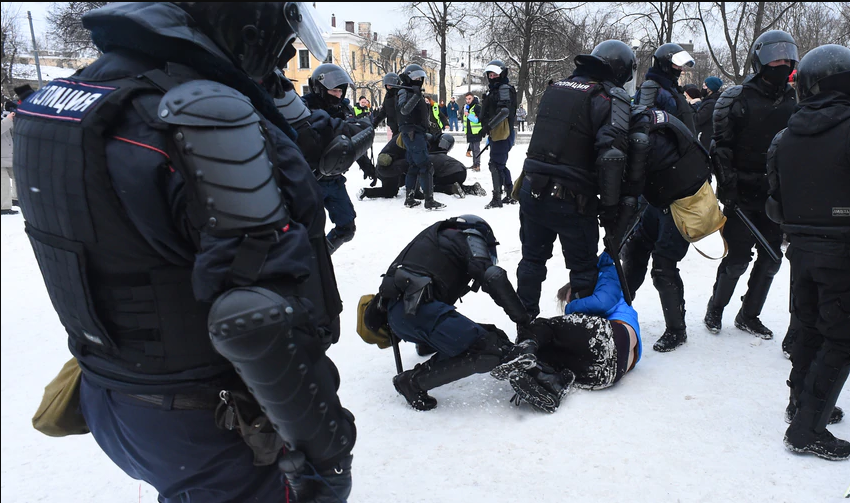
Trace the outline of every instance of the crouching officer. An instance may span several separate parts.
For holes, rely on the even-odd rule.
[[[787,128],[776,135],[767,156],[767,169],[770,188],[766,208],[768,216],[780,225],[790,243],[788,253],[793,279],[791,296],[801,328],[791,349],[792,370],[788,382],[792,392],[785,419],[791,423],[785,434],[785,445],[793,452],[810,453],[829,460],[850,459],[850,442],[835,438],[825,427],[842,419],[843,413],[835,404],[850,373],[850,216],[850,88],[850,49],[837,45],[825,45],[809,51],[799,63],[796,92],[799,100],[799,110],[789,119]],[[818,162],[811,162],[812,152],[818,152]]]
[[[298,134],[297,143],[324,192],[324,203],[331,219],[336,225],[327,235],[329,251],[332,255],[341,245],[353,239],[356,228],[354,221],[356,214],[345,187],[345,173],[355,161],[360,162],[372,144],[374,132],[367,118],[359,120],[347,116],[341,107],[333,117],[323,108],[310,109],[296,93],[292,84],[280,70],[276,69],[272,74],[263,79],[263,84],[273,97],[276,107]],[[368,171],[371,164],[366,157]],[[368,175],[376,176],[373,169]]]
[[[463,215],[433,224],[414,238],[393,262],[384,277],[379,292],[379,308],[386,311],[390,330],[402,340],[428,345],[438,351],[432,358],[396,376],[393,380],[396,390],[417,410],[432,410],[438,403],[427,391],[477,373],[492,372],[494,377],[505,379],[513,369],[530,367],[535,361],[525,346],[513,346],[503,332],[492,326],[487,328],[456,312],[454,305],[465,293],[484,289],[512,320],[522,327],[532,320],[519,300],[504,270],[497,266],[496,239],[488,223],[476,215]]]
[[[590,55],[580,55],[575,58],[576,70],[569,78],[553,84],[546,89],[538,109],[537,125],[531,139],[523,169],[525,174],[520,193],[520,236],[522,243],[522,258],[517,269],[518,294],[531,315],[538,315],[541,286],[546,277],[546,263],[551,256],[555,239],[559,238],[570,277],[573,299],[592,294],[597,276],[597,250],[600,225],[613,232],[619,211],[621,185],[625,170],[629,128],[630,100],[622,86],[633,78],[635,66],[635,54],[625,43],[610,39],[595,47]]]
[[[293,56],[296,35],[319,58],[327,53],[320,32],[302,3],[114,3],[87,13],[82,20],[103,56],[75,76],[49,83],[20,105],[16,126],[14,169],[22,185],[33,188],[20,195],[27,228],[50,298],[69,336],[69,348],[81,366],[80,407],[90,430],[103,451],[126,473],[157,488],[160,501],[287,501],[287,491],[280,469],[299,502],[345,501],[350,491],[354,420],[336,396],[340,375],[324,351],[338,339],[341,304],[325,239],[321,192],[293,138],[295,134],[257,81]]]

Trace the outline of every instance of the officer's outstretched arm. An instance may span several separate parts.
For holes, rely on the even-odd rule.
[[[407,89],[400,89],[398,96],[398,109],[401,114],[406,116],[411,114],[419,102],[422,98],[421,93],[412,91]]]
[[[464,233],[469,251],[469,269],[474,279],[480,283],[483,290],[490,295],[496,304],[503,308],[505,312],[513,322],[522,325],[530,324],[531,318],[521,302],[504,269],[493,264],[487,244],[484,238],[474,231]]]
[[[781,191],[779,173],[776,164],[776,154],[778,147],[787,128],[785,128],[775,135],[768,150],[766,160],[767,173],[769,185],[768,196],[765,207],[767,216],[773,221],[778,224],[784,223],[784,213],[782,203]]]
[[[278,188],[272,143],[250,101],[238,92],[219,83],[207,81],[192,81],[172,89],[163,97],[158,108],[158,116],[171,127],[170,133],[176,145],[171,161],[185,178],[187,211],[191,224],[202,234],[202,239],[225,248],[236,240],[241,243],[230,266],[230,281],[238,287],[224,291],[214,301],[207,321],[214,348],[232,363],[264,411],[289,450],[301,451],[320,472],[346,462],[355,439],[353,416],[340,405],[336,392],[338,375],[332,362],[325,356],[322,340],[312,319],[310,302],[299,295],[294,280],[280,279],[261,283],[259,278],[269,252],[291,222],[286,202]]]

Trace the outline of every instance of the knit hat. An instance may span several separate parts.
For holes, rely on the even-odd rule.
[[[704,83],[705,83],[707,88],[713,92],[716,92],[722,87],[723,83],[721,79],[717,77],[712,76],[705,79]]]

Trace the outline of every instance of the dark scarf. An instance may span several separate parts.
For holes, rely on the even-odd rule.
[[[648,70],[646,74],[646,80],[652,80],[658,83],[663,88],[672,93],[676,93],[678,86],[678,79],[674,79],[653,67]]]
[[[137,24],[128,20],[117,20],[109,26],[96,26],[91,29],[92,39],[96,46],[105,53],[115,50],[122,49],[148,56],[161,63],[172,62],[184,65],[197,71],[205,77],[233,88],[249,98],[254,107],[268,120],[280,129],[295,142],[297,134],[277,109],[270,94],[240,69],[230,63],[206,51],[201,47],[186,41],[162,36],[144,29]]]

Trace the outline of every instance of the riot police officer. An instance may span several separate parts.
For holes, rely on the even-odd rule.
[[[685,314],[684,287],[677,265],[685,257],[690,245],[682,236],[674,222],[670,207],[673,201],[695,194],[710,176],[710,165],[708,153],[685,125],[671,114],[654,109],[637,108],[633,114],[631,129],[631,148],[629,154],[630,173],[644,173],[643,177],[637,175],[635,187],[624,188],[624,193],[643,196],[648,202],[633,233],[628,238],[620,254],[627,283],[632,299],[644,281],[650,255],[652,259],[651,277],[660,299],[666,326],[664,333],[652,347],[661,353],[672,351],[687,341]]]
[[[794,91],[788,83],[788,77],[798,60],[797,47],[792,36],[780,29],[761,34],[756,40],[751,51],[753,74],[741,85],[731,87],[722,93],[715,106],[713,139],[711,153],[718,184],[718,198],[724,205],[724,213],[728,219],[722,234],[728,244],[728,253],[719,266],[704,320],[709,331],[716,334],[722,327],[722,315],[733,294],[739,278],[743,275],[752,259],[752,249],[756,243],[749,230],[735,212],[737,206],[764,236],[771,248],[779,253],[782,237],[779,226],[766,217],[764,205],[767,197],[766,154],[774,135],[784,128],[796,105]],[[734,322],[736,327],[764,339],[771,339],[774,335],[759,319],[773,279],[781,264],[773,261],[759,248],[758,257],[751,273],[746,294]]]
[[[417,183],[421,186],[425,199],[425,208],[431,210],[444,208],[445,204],[436,201],[433,196],[434,188],[433,182],[434,168],[429,160],[426,140],[425,136],[429,129],[431,110],[423,97],[423,87],[427,74],[419,64],[409,64],[399,76],[402,84],[397,97],[396,108],[398,115],[399,130],[404,145],[409,166],[405,181],[406,195],[404,203],[406,207],[411,208],[418,206],[419,202],[415,200],[415,190]]]
[[[767,169],[770,188],[767,209],[769,217],[781,225],[789,240],[788,256],[794,279],[791,292],[795,315],[801,326],[791,350],[792,369],[788,382],[792,392],[785,419],[790,423],[783,442],[791,451],[812,454],[831,460],[850,459],[850,442],[835,438],[825,427],[842,419],[843,413],[835,404],[850,373],[850,217],[850,49],[837,45],[825,45],[809,51],[799,64],[796,88],[800,109],[788,120],[788,127],[774,138],[767,157]],[[818,152],[818,162],[811,162],[811,152]]]
[[[504,310],[511,320],[523,327],[532,320],[519,300],[504,270],[497,266],[497,240],[489,224],[476,215],[463,215],[433,224],[416,236],[395,259],[385,275],[379,291],[378,306],[387,315],[387,324],[395,335],[405,341],[426,344],[438,352],[428,361],[398,375],[393,380],[396,389],[416,410],[432,410],[438,403],[427,391],[477,373],[492,372],[494,377],[505,380],[511,371],[531,367],[536,361],[526,345],[514,347],[503,332],[493,326],[485,327],[456,312],[454,305],[465,294],[482,289]]]
[[[684,124],[695,135],[694,110],[687,101],[678,82],[681,73],[685,67],[693,67],[695,63],[691,55],[678,44],[668,43],[659,46],[653,55],[653,65],[647,72],[645,76],[646,79],[637,90],[634,101],[636,105],[662,110],[671,114]]]
[[[482,98],[480,119],[482,126],[483,133],[489,137],[490,147],[489,167],[494,188],[492,201],[486,205],[485,209],[501,207],[505,204],[513,204],[517,202],[511,198],[513,182],[507,164],[508,156],[515,140],[516,133],[515,126],[517,103],[516,89],[509,83],[508,74],[508,68],[501,60],[492,60],[484,69],[488,84],[488,90]],[[501,196],[503,188],[505,193],[505,198]],[[503,135],[507,127],[507,136]]]
[[[324,351],[338,339],[341,304],[326,243],[320,190],[293,139],[295,134],[263,88],[255,83],[296,54],[292,44],[297,35],[317,57],[327,54],[320,32],[303,3],[114,3],[88,13],[81,20],[104,55],[73,77],[51,82],[21,104],[16,121],[14,169],[22,185],[33,188],[19,195],[28,230],[52,302],[69,336],[69,348],[81,366],[80,407],[91,432],[104,452],[127,474],[155,486],[161,501],[286,501],[287,493],[280,470],[299,501],[327,502],[347,498],[351,485],[351,452],[356,437],[353,416],[341,406],[337,393],[339,375]]]
[[[610,39],[596,46],[590,55],[580,55],[575,58],[577,68],[570,77],[546,88],[539,107],[537,120],[523,168],[525,175],[520,193],[520,236],[522,244],[522,258],[517,269],[518,295],[532,316],[538,315],[541,285],[546,277],[546,262],[551,257],[555,238],[559,236],[570,278],[574,298],[591,295],[597,276],[597,244],[599,240],[598,223],[613,233],[620,209],[620,190],[626,164],[630,107],[630,99],[622,86],[633,78],[635,63],[634,53],[625,43]]]
[[[347,88],[354,83],[346,71],[337,65],[326,63],[316,68],[308,81],[311,92],[304,96],[304,102],[310,110],[325,110],[331,118],[330,128],[325,130],[318,125],[310,126],[319,132],[320,142],[329,142],[333,137],[361,138],[356,135],[363,131],[372,129],[370,120],[367,116],[357,120],[346,96]],[[343,244],[353,239],[356,228],[355,221],[356,213],[345,186],[346,180],[344,174],[350,167],[337,162],[332,170],[327,165],[317,166],[315,162],[311,165],[324,192],[324,204],[335,227],[328,233],[327,237],[332,253]],[[370,161],[365,155],[366,150],[358,150],[357,163],[366,176],[376,177],[375,170]],[[372,136],[354,141],[359,146],[371,147]]]
[[[385,88],[386,92],[383,103],[379,110],[372,113],[372,125],[376,128],[385,118],[388,127],[393,134],[398,133],[398,126],[395,107],[396,103],[398,88],[400,81],[398,74],[394,72],[389,72],[383,77],[382,82]]]

